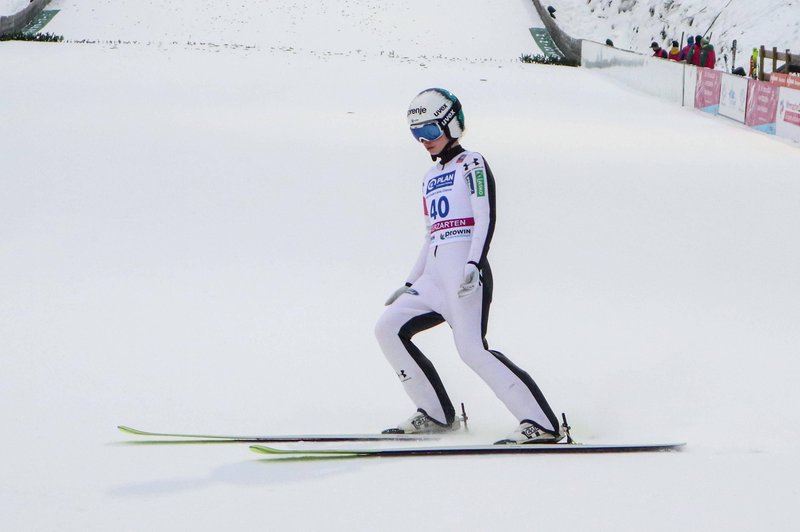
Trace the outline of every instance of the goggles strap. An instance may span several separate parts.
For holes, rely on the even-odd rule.
[[[446,127],[453,119],[457,118],[458,114],[462,109],[460,101],[456,101],[449,111],[438,122],[444,131]]]

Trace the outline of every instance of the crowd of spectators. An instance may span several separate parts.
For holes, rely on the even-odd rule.
[[[651,48],[653,52],[653,56],[661,58],[708,68],[714,68],[716,63],[716,54],[713,46],[708,38],[701,35],[688,37],[686,46],[680,49],[680,44],[675,40],[671,40],[671,47],[669,51],[663,49],[656,41],[651,44]]]
[[[716,53],[710,39],[701,35],[688,37],[686,45],[681,48],[681,44],[676,40],[671,41],[671,46],[668,51],[664,49],[656,42],[652,42],[651,47],[654,57],[680,62],[713,69],[716,63]],[[610,39],[606,39],[605,44],[613,48],[614,44]]]

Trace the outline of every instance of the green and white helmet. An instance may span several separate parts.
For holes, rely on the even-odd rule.
[[[440,88],[430,88],[419,93],[410,103],[407,114],[408,125],[417,140],[434,140],[445,134],[451,139],[457,139],[463,135],[465,128],[464,116],[461,104],[457,97],[447,90]]]

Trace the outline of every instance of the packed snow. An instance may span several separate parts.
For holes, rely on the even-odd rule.
[[[590,70],[522,64],[515,58],[536,49],[527,28],[540,25],[528,1],[497,3],[408,0],[383,6],[370,0],[291,2],[53,0],[60,12],[46,28],[72,43],[0,42],[0,61],[8,72],[0,100],[0,373],[2,440],[0,517],[4,530],[470,530],[549,529],[634,531],[789,530],[800,488],[798,388],[800,300],[800,148],[723,120],[626,90]],[[264,460],[241,445],[131,445],[116,424],[154,430],[251,434],[373,432],[397,423],[414,411],[372,335],[384,301],[410,270],[424,232],[417,185],[431,160],[406,130],[405,107],[419,89],[446,86],[463,100],[467,123],[465,147],[483,152],[497,176],[498,218],[491,254],[496,289],[487,340],[532,374],[557,412],[568,412],[576,439],[588,442],[687,441],[685,452],[638,455],[420,458],[300,462]],[[491,442],[513,430],[516,421],[458,358],[445,325],[417,337],[455,399],[466,403],[472,430],[452,441]]]

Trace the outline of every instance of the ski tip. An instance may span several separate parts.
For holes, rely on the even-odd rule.
[[[286,454],[286,452],[275,448],[262,445],[249,445],[250,450],[256,453],[261,454]]]
[[[126,426],[122,425],[118,425],[117,427],[120,431],[124,433],[138,435],[142,435],[146,434],[145,432]]]

